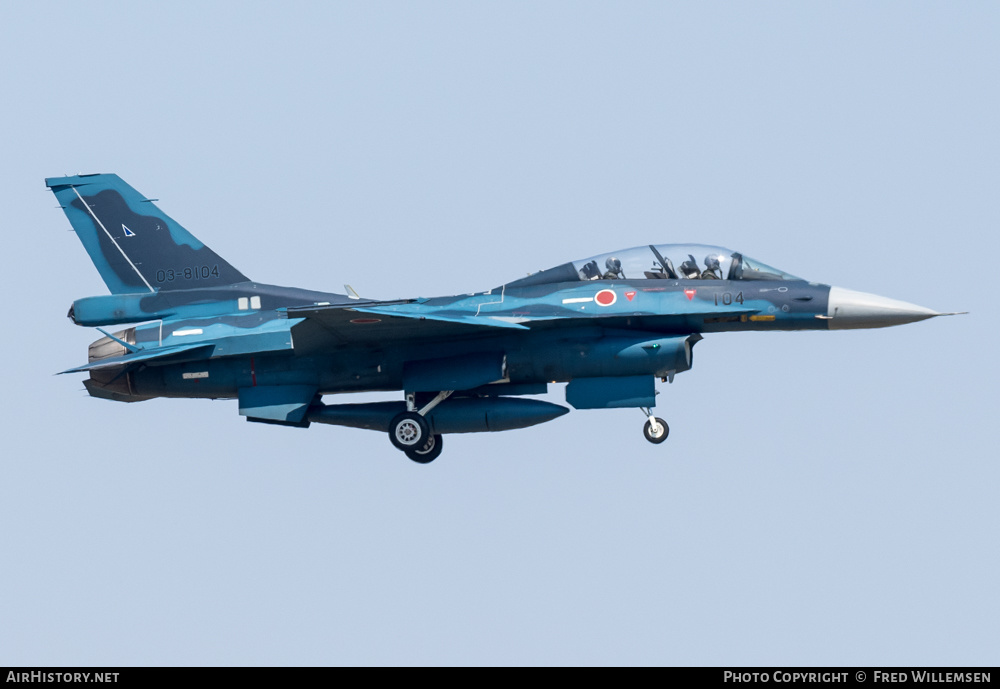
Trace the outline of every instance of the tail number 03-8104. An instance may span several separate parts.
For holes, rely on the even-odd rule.
[[[734,299],[733,293],[725,292],[721,294],[715,293],[715,304],[717,307],[720,303],[720,300],[723,305],[730,305],[734,302],[741,304],[745,303],[742,291],[736,294]]]
[[[156,272],[155,280],[159,283],[170,282],[181,279],[186,280],[192,280],[207,279],[220,276],[218,264],[210,266],[206,265],[196,266],[179,267],[174,269],[161,269]]]

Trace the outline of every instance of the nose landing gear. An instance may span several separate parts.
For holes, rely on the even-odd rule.
[[[663,419],[653,416],[650,408],[645,407],[641,409],[648,418],[643,428],[643,433],[647,441],[655,444],[659,444],[665,441],[669,434],[669,426]]]

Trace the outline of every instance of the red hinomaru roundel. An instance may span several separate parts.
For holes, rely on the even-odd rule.
[[[617,299],[616,293],[613,290],[605,289],[598,292],[595,296],[596,303],[601,306],[609,306],[615,303]]]

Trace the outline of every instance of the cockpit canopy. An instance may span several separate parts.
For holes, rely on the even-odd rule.
[[[609,279],[618,280],[653,279],[698,280],[726,279],[731,280],[802,280],[797,277],[771,267],[756,260],[722,247],[696,244],[665,244],[639,247],[603,254],[542,271],[508,284],[511,288],[538,284]]]

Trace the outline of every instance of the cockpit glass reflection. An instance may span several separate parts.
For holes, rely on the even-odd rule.
[[[573,264],[580,280],[617,279],[642,279],[707,280],[727,279],[732,280],[798,280],[798,278],[726,248],[703,245],[648,245],[578,261]]]
[[[563,265],[533,274],[509,284],[513,287],[562,282],[601,280],[767,280],[798,280],[802,279],[723,247],[693,244],[663,244],[642,246],[601,255]]]

